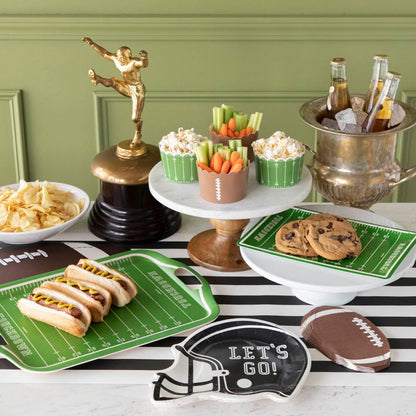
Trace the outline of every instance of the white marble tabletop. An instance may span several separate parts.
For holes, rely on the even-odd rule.
[[[240,415],[245,414],[268,416],[269,415],[326,415],[337,416],[364,415],[403,416],[415,414],[415,387],[392,387],[374,386],[370,387],[356,386],[333,387],[317,383],[312,386],[306,384],[295,399],[289,403],[281,404],[268,400],[237,403],[224,403],[213,401],[202,401],[180,407],[156,407],[150,401],[149,386],[136,384],[134,380],[125,379],[125,384],[112,384],[111,379],[104,379],[98,384],[89,384],[81,379],[76,384],[60,383],[49,384],[45,383],[9,383],[5,380],[0,380],[0,412],[2,416],[12,416],[26,414],[33,416],[46,416],[58,414],[64,416],[77,414],[82,415],[96,414],[100,416],[137,415],[196,415],[202,416],[214,414]],[[408,229],[416,231],[416,204],[408,203],[379,203],[372,208],[374,212],[390,219]],[[210,227],[208,219],[183,216],[183,225],[179,232],[186,232],[190,230],[197,232]],[[86,218],[81,223],[68,230],[64,236],[66,240],[78,240],[86,234]]]

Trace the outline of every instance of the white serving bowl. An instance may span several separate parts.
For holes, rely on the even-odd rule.
[[[84,199],[84,205],[80,213],[75,217],[63,223],[47,228],[41,229],[34,231],[12,232],[0,232],[0,241],[10,244],[28,244],[38,242],[49,238],[67,229],[79,221],[88,210],[90,203],[90,199],[86,192],[74,186],[67,184],[55,182],[49,182],[49,183],[57,186],[60,190],[72,192],[71,193],[74,199]],[[0,189],[7,187],[16,191],[19,187],[19,183],[15,184],[0,186]],[[44,181],[40,181],[41,184]]]

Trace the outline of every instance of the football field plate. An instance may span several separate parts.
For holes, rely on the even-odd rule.
[[[45,281],[50,280],[63,274],[63,269],[5,284],[0,286],[0,334],[6,345],[0,345],[0,354],[22,369],[35,372],[46,372],[59,370],[77,365],[186,331],[212,321],[218,316],[219,308],[212,295],[209,284],[201,276],[188,266],[150,250],[132,250],[101,259],[100,262],[130,277],[137,284],[138,294],[128,305],[119,308],[112,306],[109,314],[99,323],[92,323],[84,337],[78,338],[47,324],[26,317],[18,309],[17,302],[21,297],[26,298],[33,290]],[[180,273],[196,277],[196,284],[189,288],[180,278]]]

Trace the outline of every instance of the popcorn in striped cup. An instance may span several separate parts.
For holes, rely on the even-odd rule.
[[[159,144],[161,159],[165,175],[171,181],[179,183],[190,183],[197,182],[198,178],[195,152],[194,148],[207,139],[207,138],[195,133],[193,128],[189,129],[185,129],[181,127],[177,132],[171,132],[163,137],[160,141]]]
[[[283,131],[276,131],[272,136],[266,139],[259,139],[252,143],[255,158],[256,176],[257,181],[262,185],[274,188],[284,188],[296,185],[300,182],[303,166],[303,162],[305,150],[305,146],[297,140],[285,135]]]

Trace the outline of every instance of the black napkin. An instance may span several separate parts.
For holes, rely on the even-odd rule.
[[[43,273],[59,269],[64,268],[70,264],[76,264],[80,258],[85,258],[85,256],[75,248],[71,247],[64,242],[54,241],[45,241],[26,245],[16,245],[0,244],[0,284],[2,284]],[[125,246],[103,242],[88,242],[87,244],[100,249],[107,255],[115,254],[127,250]]]

